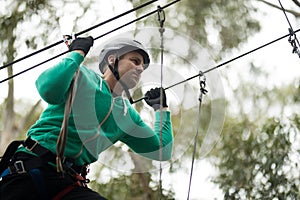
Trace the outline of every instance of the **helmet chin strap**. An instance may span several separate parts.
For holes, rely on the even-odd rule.
[[[118,71],[118,67],[119,59],[116,57],[114,65],[114,67],[112,67],[108,62],[108,66],[111,71],[117,80],[118,81],[119,81],[122,87],[125,92],[127,97],[129,100],[131,104],[133,104],[133,100],[130,93],[128,88],[126,84],[121,80],[120,81],[120,76]]]

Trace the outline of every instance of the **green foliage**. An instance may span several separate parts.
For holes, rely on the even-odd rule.
[[[157,200],[155,199],[169,200],[174,199],[174,191],[164,190],[163,189],[162,196],[160,196],[160,193],[157,187],[146,187],[143,185],[143,181],[147,182],[147,183],[151,181],[151,173],[134,173],[130,175],[122,175],[116,178],[111,179],[108,183],[102,184],[104,183],[97,183],[96,181],[92,181],[90,185],[94,190],[99,191],[99,193],[109,199],[130,200]],[[157,185],[159,183],[151,183]]]
[[[28,48],[32,49],[36,49],[38,44],[46,40],[46,37],[49,33],[45,31],[40,32],[38,28],[48,27],[53,30],[57,25],[57,18],[55,17],[56,9],[48,1],[40,0],[35,0],[33,1],[16,1],[13,3],[6,2],[5,6],[6,10],[0,17],[1,32],[0,34],[2,43],[8,42],[12,43],[17,47],[16,43],[24,42]],[[36,31],[31,31],[30,38],[26,38],[27,32],[28,24],[25,24],[30,20],[32,28],[31,30],[35,30]],[[6,55],[6,51],[4,51],[4,55]],[[39,24],[36,23],[39,22]]]
[[[267,83],[269,79],[268,74],[252,64],[249,71],[244,71],[241,76],[236,75],[241,79],[244,73],[246,77],[236,88],[232,86],[234,95],[228,107],[237,111],[235,112],[230,112],[231,117],[227,116],[222,135],[222,139],[211,154],[212,163],[217,167],[219,174],[214,178],[214,182],[219,185],[224,194],[224,199],[299,199],[300,190],[299,157],[299,145],[299,115],[296,114],[299,109],[299,102],[297,99],[299,92],[299,85],[297,81],[288,85],[270,87]],[[278,117],[271,117],[275,114]]]
[[[240,90],[232,89],[236,96],[236,100],[233,105],[240,108],[241,117],[238,119],[227,117],[223,133],[223,139],[211,154],[213,161],[220,173],[214,180],[224,192],[226,199],[275,199],[299,199],[300,187],[299,178],[299,159],[295,161],[293,157],[299,158],[299,152],[295,151],[292,139],[296,137],[294,133],[299,133],[300,121],[297,115],[287,121],[272,118],[266,121],[264,115],[272,105],[292,105],[299,100],[299,85],[273,89],[259,88],[252,82]],[[184,34],[210,50],[221,58],[222,54],[241,45],[254,33],[260,30],[259,22],[252,18],[252,14],[257,11],[252,6],[251,1],[238,0],[234,1],[216,0],[184,0],[166,9],[166,27]],[[11,7],[6,14],[0,16],[0,46],[5,47],[9,42],[15,48],[25,44],[28,49],[34,49],[43,43],[48,44],[53,42],[49,36],[58,26],[59,18],[65,14],[56,8],[58,1],[29,0],[27,1],[14,1],[15,7]],[[99,183],[94,180],[91,184],[92,188],[110,199],[159,199],[158,183],[153,180],[149,172],[120,175],[106,183]],[[182,157],[176,157],[169,170],[175,173],[191,157],[193,137],[195,135],[196,117],[199,109],[195,107],[172,116],[176,141],[174,150],[176,155],[183,151]],[[200,135],[198,139],[198,149],[202,145],[212,116],[210,108],[212,102],[203,105],[201,109]],[[77,10],[75,21],[81,17],[87,10],[98,9],[94,6],[79,1],[81,11]],[[16,55],[16,48],[8,52],[6,48],[1,48],[3,62],[13,60]],[[153,15],[145,20],[138,22],[138,26],[158,26],[157,17]],[[251,106],[256,107],[257,113],[253,118],[245,116],[250,113],[242,109],[247,102],[252,102]],[[128,162],[121,157],[123,152],[119,152],[112,148],[111,162]],[[175,195],[174,191],[164,189],[162,199],[173,199]],[[136,6],[149,0],[129,0]],[[36,26],[28,34],[26,22]],[[142,96],[142,91],[138,89],[134,95],[135,99]],[[195,58],[197,54],[191,48],[189,58]],[[38,117],[38,111],[31,115],[30,122]],[[201,158],[205,153],[197,151],[196,159]],[[25,116],[21,114],[16,117],[16,124]],[[137,17],[141,14],[150,9],[146,8],[137,12]],[[141,102],[135,106],[139,110],[144,109]],[[77,32],[83,29],[75,25],[74,31]],[[64,7],[66,1],[62,1],[60,8]],[[259,106],[266,106],[268,109],[259,109]],[[147,162],[147,167],[151,168],[151,163]],[[158,56],[160,52],[153,52]],[[219,137],[218,133],[212,136]],[[30,126],[24,125],[25,129]]]
[[[165,26],[175,31],[183,32],[187,36],[194,39],[198,43],[207,48],[214,47],[209,49],[220,56],[228,50],[233,49],[246,42],[249,37],[260,30],[260,26],[259,21],[253,17],[253,13],[257,12],[257,9],[253,6],[251,1],[237,0],[233,1],[221,0],[214,1],[210,0],[184,0],[186,1],[181,1],[165,9],[166,17]],[[157,15],[150,17],[143,21],[138,22],[144,26],[159,26],[157,19]],[[139,5],[144,2],[147,0],[140,1],[134,0],[129,0],[135,5]],[[191,48],[191,56],[195,56],[197,52],[193,52]],[[216,38],[214,40],[210,39],[210,35]],[[137,12],[141,15],[145,10]]]
[[[15,126],[16,132],[18,132],[17,138],[25,138],[27,130],[34,124],[36,120],[38,120],[43,108],[40,104],[39,100],[35,105],[30,102],[29,102],[22,100],[16,100],[15,103]],[[0,103],[0,121],[4,120],[3,115],[2,116],[4,103]],[[0,124],[0,131],[2,130],[1,123]]]
[[[284,121],[273,118],[267,120],[260,129],[246,120],[242,121],[235,119],[227,120],[223,133],[223,138],[217,147],[216,159],[215,164],[219,170],[219,174],[213,181],[218,184],[225,194],[225,199],[275,199],[300,199],[299,164],[299,159],[291,159],[300,156],[291,148],[294,141],[292,136],[299,133],[299,117],[295,116],[292,120]]]

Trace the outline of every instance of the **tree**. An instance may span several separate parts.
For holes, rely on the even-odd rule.
[[[227,116],[224,128],[222,132],[222,138],[211,155],[211,162],[217,167],[219,174],[212,179],[222,190],[224,194],[224,199],[298,199],[299,197],[299,167],[299,133],[299,116],[297,112],[299,108],[299,85],[298,81],[279,87],[271,87],[266,84],[262,84],[258,87],[258,83],[268,81],[268,74],[261,69],[252,64],[249,71],[242,71],[247,74],[248,80],[256,80],[255,82],[251,81],[245,81],[233,90],[235,95],[230,103],[229,108],[241,108],[235,112],[231,112],[231,116]],[[244,109],[246,106],[254,109]]]
[[[36,0],[32,1],[5,1],[2,6],[5,7],[5,12],[1,14],[0,19],[1,30],[0,37],[1,35],[0,45],[4,48],[1,48],[2,57],[1,66],[11,62],[24,53],[17,50],[20,50],[33,52],[36,48],[41,48],[43,45],[53,43],[52,38],[49,34],[50,33],[57,28],[58,20],[65,14],[63,13],[57,14],[56,2],[40,0]],[[40,99],[35,103],[29,113],[19,118],[16,115],[15,108],[14,85],[14,79],[7,80],[8,88],[7,96],[3,104],[2,116],[6,116],[1,119],[1,127],[0,154],[4,154],[3,153],[10,141],[20,137],[24,138],[25,137],[24,133],[29,126],[29,124],[33,122],[32,118],[27,116],[35,116],[39,114],[40,110]],[[86,12],[89,5],[79,1],[77,4],[79,8],[77,13],[75,15],[75,21]],[[7,67],[7,77],[14,75],[15,64]],[[35,31],[30,31],[29,35],[28,23],[30,23],[30,29]],[[61,6],[65,6],[66,2],[62,2]],[[77,26],[75,24],[74,29],[76,30]]]
[[[57,11],[55,7],[56,1],[37,1],[15,2],[6,2],[6,6],[11,13],[7,12],[9,16],[1,16],[1,24],[6,32],[3,32],[2,42],[1,40],[3,46],[7,41],[10,45],[8,50],[3,52],[7,56],[6,61],[10,62],[14,60],[18,54],[16,47],[18,43],[25,43],[31,51],[38,48],[43,45],[51,43],[47,34],[48,30],[53,30],[57,27],[57,23],[65,13],[61,12],[59,16],[56,11]],[[26,131],[29,127],[29,124],[34,122],[38,117],[41,110],[37,109],[41,101],[42,100],[37,101],[36,105],[33,106],[28,115],[21,113],[19,117],[16,111],[15,104],[13,79],[9,79],[8,97],[3,104],[5,108],[1,110],[5,113],[1,116],[7,116],[2,118],[1,117],[3,123],[1,135],[1,146],[4,150],[9,142],[19,137],[24,137]],[[93,11],[93,9],[87,9],[93,7],[92,4],[85,2],[79,2],[75,3],[69,2],[62,2],[62,7],[71,8],[70,10],[77,8],[74,19],[75,22],[80,19],[82,20],[85,13]],[[42,30],[38,33],[33,33],[29,38],[17,37],[18,32],[26,32],[26,26],[31,19],[40,20],[40,24],[36,24],[40,28],[32,27],[30,29]],[[144,180],[143,188],[149,188],[147,178],[148,175],[139,174],[139,176],[135,176],[136,183],[139,179]],[[13,66],[8,66],[8,77],[13,76]],[[75,24],[73,30],[76,32],[83,29],[79,25]],[[151,196],[151,191],[147,193]],[[18,123],[21,118],[21,123]],[[131,187],[136,188],[136,185]],[[94,8],[98,8],[95,5]],[[38,34],[43,33],[45,34]]]
[[[224,51],[238,47],[241,42],[246,42],[247,37],[251,35],[254,32],[259,30],[259,23],[250,17],[251,13],[255,11],[255,9],[251,7],[251,3],[241,1],[233,2],[197,1],[185,1],[175,5],[173,7],[166,9],[166,22],[165,26],[181,32],[184,30],[184,34],[202,44],[205,48],[209,48],[214,51],[215,54],[220,54],[215,58],[219,59]],[[175,135],[180,142],[180,135],[182,134],[189,137],[191,139],[194,135],[195,120],[193,120],[197,114],[198,108],[194,107],[191,109],[183,111],[188,114],[184,116],[182,122],[181,119],[182,115],[177,116],[173,115],[172,120],[174,125]],[[107,185],[102,185],[100,192],[111,191],[111,194],[107,193],[108,196],[112,195],[113,196],[117,195],[114,191],[110,189],[112,184],[117,184],[119,189],[124,187],[124,181],[120,184],[116,183],[117,178],[112,178]],[[170,171],[176,172],[179,168],[185,167],[183,164],[185,160],[189,160],[189,158],[181,156],[179,162],[177,157],[172,160]],[[147,20],[139,22],[139,26],[145,27],[149,26],[158,25],[156,17],[149,17]],[[176,147],[175,151],[190,151],[186,154],[191,155],[192,149],[185,143],[177,142],[179,143],[175,143]],[[222,44],[209,40],[209,34],[214,31],[218,31],[218,41],[222,41]],[[203,106],[203,110],[208,111],[203,113],[203,119],[210,119],[211,115],[210,105],[206,106]],[[197,52],[195,52],[193,48],[189,48],[189,54],[186,58],[187,60],[197,58]],[[154,55],[154,62],[159,59],[159,51],[151,53]],[[207,121],[203,120],[202,124],[204,128],[200,130],[205,132],[208,124]],[[130,199],[139,196],[136,194],[129,197],[121,196],[117,198]],[[204,135],[199,136],[199,146],[201,146],[203,141]],[[141,1],[131,1],[133,5],[137,5],[141,3]],[[137,11],[137,17],[145,11],[146,9]],[[242,33],[237,31],[233,33],[231,29],[247,31]],[[202,157],[204,153],[197,153],[196,158]],[[189,140],[188,145],[192,145],[192,140]],[[214,15],[210,15],[210,13],[218,13]],[[121,171],[119,178],[121,179],[122,175]],[[151,178],[147,179],[150,183]],[[110,155],[116,155],[111,153]],[[239,18],[239,20],[234,19]],[[176,108],[180,110],[181,108]]]
[[[251,16],[256,12],[259,12],[257,8],[253,6],[253,1],[248,1],[238,0],[233,2],[229,1],[218,1],[204,0],[200,1],[186,0],[187,1],[182,1],[165,10],[166,14],[166,19],[165,26],[176,31],[182,32],[206,48],[207,48],[216,55],[216,59],[219,59],[228,51],[238,47],[246,42],[249,37],[260,30],[260,25],[258,21]],[[150,17],[144,21],[138,22],[144,26],[159,26],[157,19],[157,17]],[[142,1],[131,0],[133,5],[137,5]],[[196,56],[196,52],[191,49],[191,56]],[[209,35],[216,35],[216,39],[211,39]],[[137,14],[144,11],[138,11]],[[147,2],[145,0],[141,2]],[[236,31],[238,30],[244,30],[242,31]]]
[[[252,18],[252,14],[259,10],[253,6],[253,1],[214,1],[208,0],[202,1],[186,0],[174,5],[166,10],[166,19],[165,26],[183,33],[194,40],[192,41],[200,44],[214,54],[214,60],[220,60],[224,54],[231,50],[236,48],[245,43],[252,34],[260,30],[259,22]],[[1,47],[8,43],[8,48],[1,48],[2,54],[5,55],[3,63],[14,60],[18,54],[17,49],[18,45],[26,43],[29,50],[38,48],[44,44],[51,44],[48,33],[57,28],[57,24],[67,11],[74,10],[78,11],[72,16],[73,21],[82,20],[79,22],[89,22],[93,25],[92,20],[83,17],[85,13],[90,12],[99,14],[97,6],[92,6],[100,2],[81,1],[76,3],[62,1],[60,7],[70,8],[68,3],[71,3],[71,8],[58,13],[55,4],[58,1],[36,1],[14,1],[6,2],[5,6],[10,13],[0,17],[0,22],[2,30],[1,35]],[[145,197],[155,199],[158,184],[148,172],[142,173],[132,173],[132,170],[129,175],[120,173],[117,177],[111,179],[109,183],[105,184],[101,184],[100,188],[107,196],[119,198],[129,190],[137,198]],[[9,80],[9,85],[8,96],[2,108],[2,119],[1,148],[10,142],[8,141],[19,137],[10,133],[16,133],[23,129],[17,122],[18,119],[15,114],[13,90],[13,80]],[[175,112],[173,117],[175,134],[180,138],[180,132],[184,132],[191,139],[194,135],[194,123],[191,119],[195,118],[198,110],[197,106],[187,109],[181,104],[178,108],[184,111],[184,121],[181,121],[182,116]],[[274,133],[278,128],[271,129],[272,123],[266,122],[265,128],[259,129],[260,124],[252,123],[253,121],[243,118],[238,124],[229,118],[225,127],[233,126],[237,132],[244,132],[244,127],[240,125],[250,124],[255,128],[254,131],[261,130],[267,134]],[[254,143],[242,141],[246,138],[233,138],[237,135],[229,135],[237,142],[233,144],[228,138],[220,145],[219,150],[223,150],[223,148],[236,148],[232,145],[243,142],[247,154],[256,141],[251,135],[250,140]],[[33,19],[40,19],[37,30],[43,30],[39,32],[31,33],[30,37],[21,37],[20,34],[25,32],[24,24]],[[206,132],[208,120],[211,116],[210,107],[213,102],[210,102],[202,107],[203,112],[201,124],[201,132]],[[189,158],[182,156],[179,160],[178,156],[170,165],[170,171],[176,172],[183,164],[182,160],[189,160]],[[157,25],[157,21],[156,17],[149,17],[148,19],[138,23],[139,27]],[[134,169],[138,168],[138,163],[141,162],[151,169],[153,168],[152,162],[137,161],[134,157],[130,157]],[[186,151],[190,158],[191,149],[186,147],[187,143],[180,143],[176,143],[176,150]],[[191,44],[186,59],[197,59],[197,53]],[[164,191],[164,198],[171,199],[175,194],[171,191]],[[75,23],[73,31],[81,31],[83,26],[80,27]],[[130,0],[133,5],[140,4],[145,1]],[[198,140],[199,147],[203,142],[204,135],[201,135]],[[13,72],[13,67],[8,67],[8,76],[11,76]],[[217,159],[222,160],[224,155],[220,154],[216,154]],[[118,152],[111,148],[112,155],[118,155]],[[131,183],[130,187],[124,187],[127,180]],[[135,14],[138,16],[146,10],[140,10]],[[154,53],[154,58],[158,58],[159,52]],[[275,127],[281,127],[283,124],[275,124]],[[253,91],[250,87],[243,91]],[[204,156],[198,152],[197,158]],[[95,180],[93,187],[98,188]],[[227,169],[219,163],[221,169]],[[270,149],[265,149],[266,156],[267,154]],[[235,187],[232,183],[229,190]],[[142,96],[142,92],[140,91],[138,97]],[[178,65],[173,68],[179,70]],[[189,141],[189,148],[193,140]],[[119,189],[120,193],[114,192]],[[276,138],[269,137],[275,141]],[[224,183],[216,181],[221,185]],[[118,186],[112,190],[111,187]],[[261,113],[256,114],[261,117]],[[285,153],[290,149],[285,149]],[[233,195],[229,191],[228,195]],[[267,100],[270,102],[271,97]],[[124,161],[128,161],[127,157]],[[216,37],[209,37],[212,35]]]
[[[272,3],[269,2],[264,0],[256,0],[263,3],[273,8],[279,9],[280,10],[282,9],[279,5]],[[298,18],[299,16],[300,18],[300,13],[295,10],[290,9],[286,9],[284,5],[283,7],[284,7],[286,12],[289,13]],[[297,0],[293,0],[292,3],[293,3],[292,7],[296,6],[299,7],[300,7],[300,2]]]
[[[14,60],[17,52],[15,46],[17,42],[17,37],[14,33],[16,34],[18,25],[31,15],[37,14],[38,9],[46,3],[42,1],[37,1],[36,4],[31,4],[28,2],[15,2],[15,5],[11,2],[6,2],[5,7],[10,7],[11,13],[7,13],[7,15],[0,16],[1,32],[1,46],[6,46],[3,44],[8,44],[6,48],[1,48],[2,54],[5,55],[3,60],[7,62]],[[1,142],[0,144],[1,146],[0,152],[2,155],[6,147],[12,140],[19,137],[21,132],[23,132],[24,124],[28,124],[27,120],[32,120],[28,118],[23,118],[21,123],[16,123],[16,118],[14,100],[14,82],[12,78],[8,82],[8,87],[7,98],[5,99],[3,113],[2,123]],[[8,77],[13,76],[13,66],[8,66],[7,71]],[[33,115],[35,111],[34,108],[38,107],[40,101],[39,100],[28,115]],[[27,41],[28,46],[35,46],[34,37],[32,42]],[[23,126],[18,126],[18,124],[23,125]],[[30,12],[28,15],[28,11]]]
[[[283,172],[286,166],[298,170],[297,163],[289,164],[291,153],[295,153],[292,147],[292,143],[289,137],[291,132],[299,132],[296,126],[297,118],[285,124],[282,118],[276,119],[264,115],[278,105],[284,105],[288,101],[292,107],[296,106],[290,102],[292,95],[283,95],[295,91],[292,85],[282,88],[276,88],[272,89],[260,87],[256,84],[252,82],[247,82],[241,90],[233,89],[237,97],[236,101],[227,103],[231,106],[239,107],[239,115],[232,114],[226,120],[224,130],[222,134],[224,137],[215,150],[210,156],[211,161],[216,165],[220,172],[215,181],[224,192],[226,199],[268,198],[271,199],[275,197],[279,198],[286,197],[293,199],[298,198],[299,190],[299,182],[295,181],[300,177]],[[185,30],[187,35],[191,37],[208,48],[213,48],[214,53],[217,54],[216,59],[220,59],[223,52],[239,47],[250,35],[259,30],[259,23],[250,17],[252,13],[258,11],[252,6],[252,2],[237,1],[233,2],[213,1],[184,1],[180,6],[166,10],[167,14],[166,26],[171,27],[176,30]],[[194,106],[193,113],[183,123],[185,128],[184,133],[193,135],[190,123],[197,110]],[[257,106],[256,112],[251,112],[249,117],[249,111],[245,109],[243,102],[251,103],[252,106]],[[174,129],[182,131],[179,124],[180,120],[175,115],[173,119],[174,125]],[[144,25],[158,25],[154,18],[148,18],[150,19],[140,23]],[[173,161],[172,166],[182,167],[183,160],[189,160],[183,156],[179,162]],[[208,33],[214,33],[216,30],[218,38],[214,41],[211,40]],[[260,134],[264,135],[269,147],[265,147]],[[199,137],[198,146],[202,144],[203,140],[203,135]],[[253,80],[265,77],[258,73],[252,76],[258,75]],[[262,182],[259,182],[257,173],[264,177]],[[191,54],[187,58],[193,58],[196,54],[191,50]],[[253,65],[246,69],[257,70]],[[203,118],[207,120],[210,116],[206,113]],[[182,148],[182,144],[178,143],[175,148]],[[202,154],[197,154],[196,158],[201,158]],[[276,152],[271,147],[272,145],[276,146]],[[282,114],[286,108],[282,107]],[[132,2],[137,5],[137,0]],[[176,172],[177,168],[171,168]],[[200,131],[206,132],[205,128]],[[231,30],[244,30],[242,31],[233,31]],[[254,156],[251,157],[254,150]],[[113,184],[114,178],[110,184]],[[246,33],[243,31],[250,31]]]
[[[219,144],[217,149],[218,153],[215,163],[219,169],[220,173],[214,180],[219,186],[223,190],[225,199],[296,199],[300,198],[299,193],[300,184],[299,183],[299,159],[293,159],[294,156],[299,157],[298,152],[293,149],[293,144],[295,137],[299,139],[296,134],[299,133],[299,116],[295,115],[294,118],[286,122],[279,119],[273,118],[268,119],[261,128],[253,126],[249,121],[239,121],[235,119],[227,124],[224,130],[222,143]]]

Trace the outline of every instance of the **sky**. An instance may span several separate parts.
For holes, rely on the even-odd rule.
[[[243,65],[247,65],[248,61],[252,61],[258,65],[263,66],[266,71],[270,72],[268,83],[272,86],[279,86],[287,84],[300,77],[300,72],[299,63],[300,59],[296,54],[292,54],[292,48],[286,38],[279,41],[231,63],[229,67],[225,66],[218,70],[224,76],[233,77],[230,79],[234,84],[236,71],[243,72]],[[278,10],[268,7],[261,3],[257,3],[259,7],[266,14],[254,16],[262,22],[262,31],[254,35],[249,40],[243,47],[243,48],[233,52],[222,59],[224,62],[232,58],[280,37],[288,33],[288,24],[282,12]],[[220,200],[222,199],[220,190],[208,180],[211,174],[215,173],[212,167],[204,160],[197,160],[194,168],[190,198],[199,200],[202,199],[210,200],[214,198]],[[54,64],[56,60],[44,66],[41,66],[15,78],[15,92],[16,98],[21,98],[30,101],[37,101],[39,97],[34,85],[36,77],[46,68]],[[176,199],[186,199],[188,190],[188,186],[189,176],[183,171],[179,171],[176,176],[171,176],[164,172],[163,184],[167,187],[172,183],[178,183],[173,185],[176,195]],[[17,71],[25,66],[32,66],[48,58],[50,54],[44,53],[37,58],[29,59],[20,63],[15,67]],[[50,37],[53,37],[55,41],[62,39],[57,37],[57,34],[62,35],[62,33],[70,32],[72,25],[63,20],[59,23],[63,24],[62,28],[51,33]],[[6,95],[6,82],[0,85],[0,102],[3,101]],[[122,13],[128,5],[121,6],[113,5],[113,8],[118,9],[114,12]],[[294,30],[298,29],[299,25],[290,14],[289,16]],[[2,71],[0,74],[0,81],[5,77]],[[225,95],[232,96],[233,94],[228,91]],[[125,21],[135,16],[130,15]],[[105,12],[104,7],[100,12]],[[23,55],[30,53],[25,51]],[[247,78],[247,74],[241,75]]]

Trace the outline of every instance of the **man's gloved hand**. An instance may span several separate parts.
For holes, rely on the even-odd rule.
[[[91,46],[93,46],[94,41],[93,37],[89,36],[90,37],[81,37],[77,38],[71,43],[69,47],[70,51],[77,50],[82,50],[85,54],[86,56],[89,51]]]
[[[145,95],[145,100],[148,105],[152,107],[155,111],[159,109],[160,107],[160,99],[161,89],[162,91],[162,107],[168,107],[166,101],[167,101],[165,91],[163,88],[153,88],[155,89],[150,89]]]

